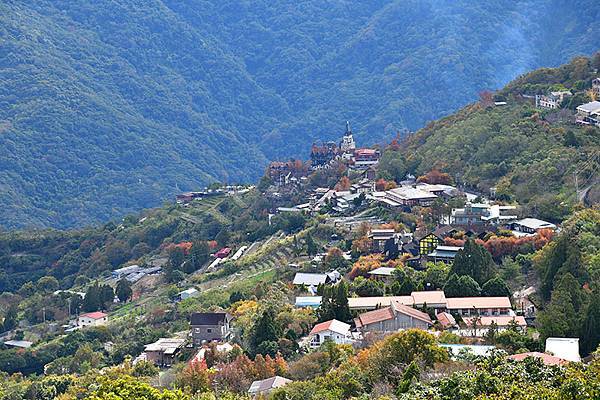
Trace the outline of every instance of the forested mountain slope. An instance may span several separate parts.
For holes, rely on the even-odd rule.
[[[310,1],[228,2],[155,0],[146,2],[114,1],[79,2],[49,1],[4,1],[0,6],[0,169],[0,226],[70,226],[102,220],[155,204],[179,190],[193,189],[212,180],[233,181],[257,179],[269,158],[306,155],[311,140],[337,138],[344,120],[352,120],[359,143],[375,143],[404,128],[412,130],[471,101],[482,88],[497,88],[520,73],[540,65],[555,65],[577,54],[589,54],[598,47],[600,6],[595,1],[506,1],[476,4],[465,1]]]
[[[401,149],[387,148],[381,173],[394,179],[407,172],[420,175],[435,167],[449,173],[460,183],[486,194],[494,187],[496,198],[507,201],[515,201],[528,206],[532,215],[559,222],[571,212],[574,205],[582,200],[583,189],[597,185],[600,168],[600,128],[575,125],[574,108],[578,105],[591,100],[589,87],[600,66],[600,52],[591,58],[579,57],[560,67],[540,69],[519,77],[497,93],[496,100],[505,100],[507,104],[495,106],[490,94],[489,104],[482,100],[468,106],[452,115],[429,124],[407,139]],[[564,108],[552,110],[536,108],[533,99],[527,96],[561,88],[570,90],[574,95],[565,101]],[[576,189],[580,190],[578,198],[575,194]],[[589,203],[595,201],[590,197]]]

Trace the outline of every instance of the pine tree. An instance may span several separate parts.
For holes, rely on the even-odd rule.
[[[592,299],[587,308],[587,312],[583,323],[580,336],[582,344],[582,351],[583,355],[587,355],[595,351],[600,344],[600,294],[597,293],[593,295]]]
[[[481,290],[483,296],[492,297],[509,297],[511,294],[509,289],[504,280],[500,277],[496,277],[489,280],[484,284]]]
[[[16,327],[17,325],[17,306],[13,303],[8,309],[5,316],[4,315],[4,320],[0,331],[9,331]]]
[[[116,290],[116,294],[119,299],[121,302],[125,302],[130,299],[133,293],[130,283],[126,279],[122,279],[117,283]]]
[[[481,295],[481,289],[478,283],[470,275],[464,275],[459,278],[461,294],[459,297],[475,297]]]
[[[194,271],[195,271],[202,267],[206,262],[209,256],[210,252],[208,244],[206,241],[194,241],[191,249],[190,254],[191,265]]]
[[[348,297],[348,286],[346,282],[343,281],[335,285],[337,291],[335,301],[335,318],[343,322],[350,321],[352,317],[349,306]]]
[[[459,276],[456,274],[451,274],[446,283],[444,287],[444,290],[445,296],[450,297],[461,297],[462,290],[461,289]]]
[[[313,256],[317,254],[318,250],[317,246],[313,239],[311,234],[309,232],[306,237],[307,254],[310,256]]]
[[[484,247],[478,244],[473,239],[468,239],[465,243],[464,248],[458,252],[455,258],[451,269],[451,273],[455,273],[459,276],[467,275],[473,278],[480,285],[489,280],[493,272],[492,268],[493,262],[491,255]]]
[[[87,288],[82,307],[83,311],[88,312],[98,311],[101,307],[101,300],[100,289],[97,283],[93,283],[95,284]]]
[[[275,311],[270,307],[263,311],[256,323],[254,328],[253,343],[252,342],[254,350],[258,349],[261,344],[268,342],[275,342],[276,344],[279,337],[279,329],[276,323],[275,318]]]
[[[114,300],[115,295],[114,291],[112,287],[108,285],[102,285],[100,288],[100,294],[101,308],[104,309],[108,308],[110,304],[112,304]]]

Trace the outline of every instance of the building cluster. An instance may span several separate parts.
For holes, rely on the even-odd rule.
[[[370,148],[357,148],[353,136],[349,123],[347,121],[346,126],[346,130],[339,144],[332,142],[328,142],[320,145],[313,144],[310,157],[311,161],[311,169],[317,169],[329,167],[333,161],[343,161],[349,168],[359,170],[365,170],[377,164],[381,155],[379,150]]]
[[[592,86],[590,91],[593,101],[581,105],[576,108],[575,123],[581,125],[588,125],[600,127],[600,101],[596,101],[600,98],[600,78],[595,78],[592,82]],[[535,95],[535,101],[536,107],[547,109],[557,109],[562,107],[565,100],[573,95],[569,90],[562,90],[560,91],[553,91],[543,95]]]
[[[349,123],[347,121],[346,126],[346,130],[340,142],[338,143],[331,141],[319,144],[313,143],[310,154],[310,161],[306,163],[299,160],[279,161],[274,161],[270,163],[267,169],[267,175],[277,187],[287,186],[301,186],[307,182],[307,176],[313,171],[330,167],[336,162],[344,163],[349,168],[355,170],[364,171],[377,164],[381,155],[379,150],[370,148],[357,148],[353,136]]]
[[[315,325],[308,336],[300,342],[310,348],[320,347],[326,341],[332,341],[338,344],[357,344],[368,338],[381,337],[404,329],[441,330],[449,331],[458,335],[474,338],[483,338],[491,328],[499,332],[510,329],[524,330],[528,327],[525,318],[516,314],[508,297],[470,297],[446,298],[444,291],[416,291],[407,296],[355,297],[348,298],[349,308],[357,314],[353,321],[353,325],[335,320],[325,321]],[[319,307],[322,297],[314,296],[312,297],[297,297],[295,307]],[[455,316],[461,317],[462,323],[458,324]]]

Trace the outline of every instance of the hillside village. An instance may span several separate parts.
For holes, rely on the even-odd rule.
[[[313,143],[308,160],[272,161],[257,185],[213,185],[202,190],[177,194],[174,203],[72,236],[44,232],[43,240],[24,234],[3,239],[2,259],[16,270],[28,262],[38,266],[43,255],[53,260],[42,277],[22,274],[0,280],[5,291],[1,296],[2,323],[0,371],[40,376],[83,374],[117,365],[145,378],[155,387],[180,389],[188,395],[231,393],[239,398],[348,398],[376,391],[381,398],[427,398],[427,385],[435,379],[454,379],[456,373],[485,373],[487,359],[500,366],[566,373],[575,362],[598,368],[597,348],[600,343],[599,268],[600,212],[578,188],[569,189],[576,204],[573,215],[563,220],[541,218],[540,210],[492,185],[484,191],[435,164],[421,175],[405,174],[396,156],[412,139],[395,139],[383,146],[358,147],[348,121],[337,142]],[[535,95],[482,97],[476,108],[495,111],[517,106],[552,113],[580,94],[572,88]],[[593,100],[565,110],[566,115],[552,123],[600,135],[600,102]],[[579,91],[596,100],[600,94],[600,77]],[[328,397],[317,388],[324,385],[336,395]],[[537,381],[525,374],[524,381]]]

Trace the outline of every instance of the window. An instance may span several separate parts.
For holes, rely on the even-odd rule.
[[[206,332],[208,333],[212,333],[212,329],[211,328],[207,328]]]

